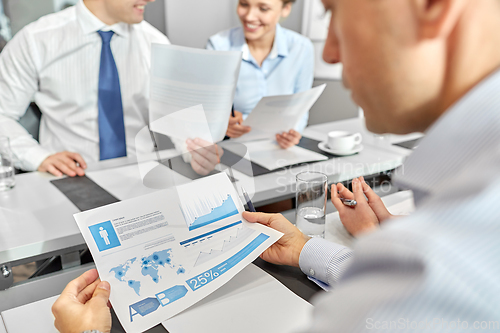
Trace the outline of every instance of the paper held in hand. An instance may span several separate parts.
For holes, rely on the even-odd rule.
[[[201,300],[222,286],[283,235],[279,232],[259,224],[250,224],[242,218],[243,206],[238,195],[225,172],[187,184],[80,213],[74,216],[82,234],[92,254],[101,279],[111,283],[111,303],[124,329],[129,333],[142,332],[168,319]]]
[[[245,142],[257,140],[268,139],[274,140],[277,133],[287,132],[291,129],[295,129],[302,118],[311,108],[324,91],[326,83],[309,90],[291,95],[271,96],[263,97],[252,111],[248,117],[244,120],[243,125],[249,126],[253,129],[248,133],[234,140],[241,142]]]

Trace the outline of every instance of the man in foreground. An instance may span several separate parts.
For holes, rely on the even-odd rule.
[[[423,130],[427,135],[395,177],[396,184],[413,190],[417,211],[410,217],[390,220],[387,211],[358,179],[353,182],[353,194],[360,204],[354,209],[342,206],[335,186],[332,192],[332,200],[348,230],[364,233],[356,244],[355,255],[333,291],[317,298],[310,332],[412,331],[417,329],[435,332],[457,329],[485,330],[484,323],[497,330],[500,316],[500,260],[500,225],[500,47],[500,0],[323,0],[326,8],[333,13],[323,58],[330,63],[343,61],[345,81],[352,91],[354,100],[364,109],[368,129],[378,133],[406,133]],[[279,241],[263,253],[262,258],[273,263],[298,266],[307,274],[330,284],[335,282],[349,252],[323,240],[307,238],[280,215],[245,213],[244,217],[251,222],[261,223],[286,233]],[[110,317],[106,306],[110,284],[98,281],[96,271],[90,271],[70,283],[53,308],[56,326],[62,332],[77,332],[93,328],[109,333]],[[384,222],[380,229],[367,233],[376,229],[379,222]],[[366,190],[368,201],[362,195]]]

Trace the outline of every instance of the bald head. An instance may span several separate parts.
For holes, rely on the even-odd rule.
[[[326,61],[332,63],[340,61],[344,64],[344,80],[347,87],[351,89],[353,98],[364,110],[368,129],[378,133],[407,133],[415,131],[424,131],[434,122],[455,102],[480,81],[500,67],[500,0],[323,0],[326,8],[332,11],[332,18],[323,56]]]

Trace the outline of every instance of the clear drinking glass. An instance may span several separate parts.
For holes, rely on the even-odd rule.
[[[0,136],[0,191],[4,191],[12,189],[15,185],[14,173],[13,158],[12,152],[10,146],[9,138]]]
[[[311,237],[324,237],[325,227],[325,218],[327,194],[327,177],[324,173],[307,171],[300,173],[296,176],[296,225],[303,233]]]

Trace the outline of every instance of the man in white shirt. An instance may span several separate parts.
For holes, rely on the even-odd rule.
[[[338,282],[338,278],[351,251],[321,239],[309,239],[280,215],[257,213],[243,213],[246,220],[267,225],[286,234],[263,254],[262,258],[273,263],[299,266],[308,275],[333,285],[334,290],[317,298],[309,332],[383,332],[420,331],[439,332],[460,330],[467,331],[498,331],[500,327],[500,241],[500,88],[500,0],[322,0],[326,8],[333,13],[323,56],[330,63],[343,61],[345,82],[352,90],[353,99],[364,109],[368,129],[378,133],[426,132],[426,136],[395,177],[396,184],[413,190],[417,210],[411,217],[393,218],[359,178],[353,181],[353,194],[338,185],[332,187],[333,202],[339,211],[343,224],[353,232],[360,232],[352,260]],[[63,333],[76,329],[96,329],[108,333],[111,322],[107,303],[110,291],[109,283],[96,280],[97,272],[93,269],[70,283],[53,307],[56,327]],[[356,198],[358,204],[355,208],[345,207],[339,200],[338,189],[343,196]]]
[[[0,133],[9,137],[18,168],[29,171],[46,171],[58,176],[65,174],[70,176],[83,175],[87,161],[97,161],[110,158],[134,155],[138,152],[152,152],[152,142],[136,142],[136,134],[148,124],[149,78],[151,43],[169,43],[167,37],[143,20],[144,6],[153,0],[80,0],[76,6],[45,16],[23,28],[8,44],[0,55]],[[33,98],[42,113],[39,138],[40,143],[36,142],[17,121],[24,113]],[[101,35],[108,35],[107,45]]]

